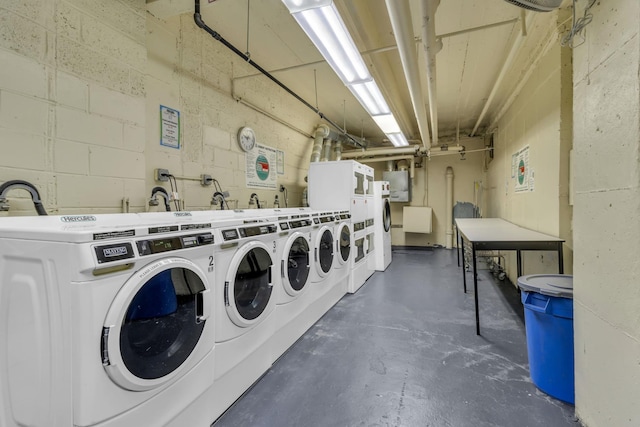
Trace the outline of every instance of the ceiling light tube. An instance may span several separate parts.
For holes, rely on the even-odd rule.
[[[390,114],[391,112],[378,87],[372,79],[370,82],[349,85],[348,87],[356,98],[357,98],[370,115],[374,116],[375,115]]]
[[[401,133],[400,128],[396,120],[392,114],[388,114],[384,115],[371,116],[383,133],[388,134]]]
[[[343,82],[347,84],[372,79],[363,60],[333,3],[319,2],[314,0],[306,2],[283,0],[298,23]]]
[[[409,144],[408,142],[402,133],[393,133],[391,134],[386,134],[387,137],[395,147],[399,147],[408,146]]]

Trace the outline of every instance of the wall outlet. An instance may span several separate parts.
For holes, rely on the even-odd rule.
[[[163,169],[157,168],[159,169],[155,169],[155,179],[156,181],[165,182],[169,180],[169,172],[167,169]]]
[[[200,175],[201,181],[201,185],[205,186],[209,186],[210,185],[213,183],[213,179],[211,175],[203,174]]]

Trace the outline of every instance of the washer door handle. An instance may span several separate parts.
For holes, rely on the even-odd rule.
[[[211,290],[207,289],[203,291],[196,294],[196,322],[199,323],[203,322],[211,316],[211,305],[209,302],[210,291]]]

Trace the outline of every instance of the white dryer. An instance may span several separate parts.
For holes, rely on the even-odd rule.
[[[370,268],[367,257],[368,243],[366,221],[353,221],[353,252],[351,266],[352,270],[347,291],[350,293],[354,293],[359,290],[370,276]]]
[[[315,162],[310,164],[308,182],[309,205],[315,210],[349,210],[353,221],[367,220],[367,209],[373,197],[372,192],[368,187],[373,183],[373,171],[371,167],[352,160],[343,160],[339,161]]]
[[[0,311],[2,318],[0,351],[8,357],[0,359],[0,376],[3,425],[54,425],[99,426],[164,425],[179,418],[188,405],[212,385],[214,368],[213,275],[210,260],[213,236],[209,228],[184,231],[166,214],[154,219],[136,214],[118,215],[82,215],[6,218],[0,222]]]
[[[376,248],[374,257],[375,261],[375,269],[378,271],[384,271],[392,261],[391,226],[390,189],[389,181],[374,181],[374,243]]]

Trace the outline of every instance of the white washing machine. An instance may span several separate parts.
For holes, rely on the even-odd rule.
[[[311,243],[313,252],[310,289],[312,302],[309,311],[314,323],[318,320],[341,298],[340,289],[336,284],[335,279],[336,255],[335,216],[333,212],[326,211],[312,213]]]
[[[216,274],[214,301],[216,312],[216,357],[214,371],[214,384],[196,407],[206,406],[212,414],[211,423],[217,418],[256,381],[268,370],[274,359],[271,340],[275,331],[275,300],[274,289],[280,285],[277,274],[276,251],[278,236],[278,228],[275,221],[265,218],[249,217],[240,211],[239,218],[213,221],[216,242],[213,258]]]
[[[352,263],[354,240],[353,226],[351,220],[351,215],[349,211],[340,211],[335,213],[336,223],[336,264],[334,276],[334,286],[340,287],[341,297],[347,293],[352,272]]]
[[[213,381],[215,329],[212,288],[214,276],[210,261],[214,237],[209,227],[183,231],[168,214],[152,217],[135,214],[117,215],[81,215],[5,218],[0,223],[0,292],[1,340],[0,379],[3,425],[66,426],[100,426],[165,425],[180,418],[189,404],[210,387]]]
[[[374,224],[375,264],[376,271],[384,271],[388,267],[392,260],[391,227],[390,187],[389,181],[374,181]]]
[[[307,208],[291,208],[282,210],[278,219],[278,226],[280,230],[280,239],[278,243],[279,272],[281,285],[274,290],[276,294],[276,330],[272,342],[275,359],[279,357],[313,325],[317,319],[312,316],[309,311],[314,295],[311,289],[313,250],[311,239],[311,210]]]
[[[353,221],[366,220],[368,204],[372,201],[373,189],[369,190],[368,186],[373,183],[373,171],[371,167],[352,160],[343,160],[339,161],[312,162],[309,169],[308,182],[309,206],[315,210],[349,210]]]

